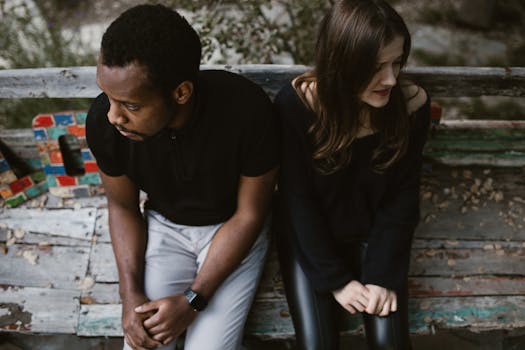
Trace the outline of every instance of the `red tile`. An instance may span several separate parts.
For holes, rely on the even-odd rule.
[[[29,176],[26,176],[10,184],[9,185],[9,186],[11,190],[14,194],[18,193],[32,186],[34,184],[33,183]]]
[[[38,127],[45,127],[43,128],[49,127],[54,125],[54,120],[52,115],[40,115],[36,117],[35,117],[33,121],[33,128]]]
[[[96,162],[84,162],[84,164],[85,172],[88,173],[98,172],[98,167]]]
[[[63,159],[61,151],[57,150],[49,152],[49,156],[51,164],[63,164]]]
[[[73,125],[69,126],[68,127],[68,133],[74,135],[78,137],[85,137],[85,126]]]
[[[77,184],[76,182],[76,178],[72,176],[62,175],[57,175],[56,178],[58,182],[59,186],[72,186]]]

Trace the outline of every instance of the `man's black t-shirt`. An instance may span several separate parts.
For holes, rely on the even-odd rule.
[[[126,175],[142,190],[148,194],[147,207],[155,210],[176,223],[196,226],[214,224],[227,220],[236,209],[238,187],[240,176],[260,176],[279,164],[279,128],[271,102],[263,90],[254,83],[241,76],[224,71],[210,71],[200,71],[196,87],[196,106],[188,123],[181,129],[165,129],[145,141],[133,141],[121,135],[109,122],[107,117],[110,102],[104,93],[97,97],[89,111],[86,124],[87,141],[101,171],[110,176]]]

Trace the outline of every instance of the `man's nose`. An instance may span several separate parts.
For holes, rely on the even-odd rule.
[[[113,102],[115,103],[110,103],[110,108],[107,114],[109,122],[114,125],[121,125],[125,124],[127,120],[121,109],[118,104],[118,103]]]

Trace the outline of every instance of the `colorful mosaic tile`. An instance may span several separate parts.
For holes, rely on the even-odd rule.
[[[42,161],[45,174],[50,193],[60,197],[81,197],[90,196],[102,192],[101,180],[96,162],[87,145],[85,134],[85,124],[87,113],[83,111],[72,111],[49,114],[43,114],[36,116],[33,120],[33,132]]]
[[[1,152],[0,153],[0,196],[4,199],[7,206],[14,207],[19,205],[31,198],[33,198],[47,191],[47,183],[43,171],[38,171],[18,179]]]

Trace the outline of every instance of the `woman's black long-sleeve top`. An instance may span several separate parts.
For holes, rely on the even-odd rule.
[[[322,175],[315,169],[312,159],[313,148],[307,131],[316,117],[301,101],[291,84],[287,84],[276,97],[275,102],[282,121],[283,150],[279,188],[284,214],[291,225],[291,237],[297,250],[300,264],[315,289],[321,292],[333,291],[358,278],[355,271],[349,269],[348,247],[361,241],[367,242],[368,246],[361,272],[361,283],[378,285],[396,291],[404,290],[406,284],[411,243],[414,230],[419,220],[419,191],[422,155],[430,120],[430,97],[413,115],[414,119],[407,152],[395,165],[383,173],[374,172],[371,159],[374,149],[379,145],[380,135],[376,133],[359,139],[352,145],[352,160],[348,166],[330,175]]]

